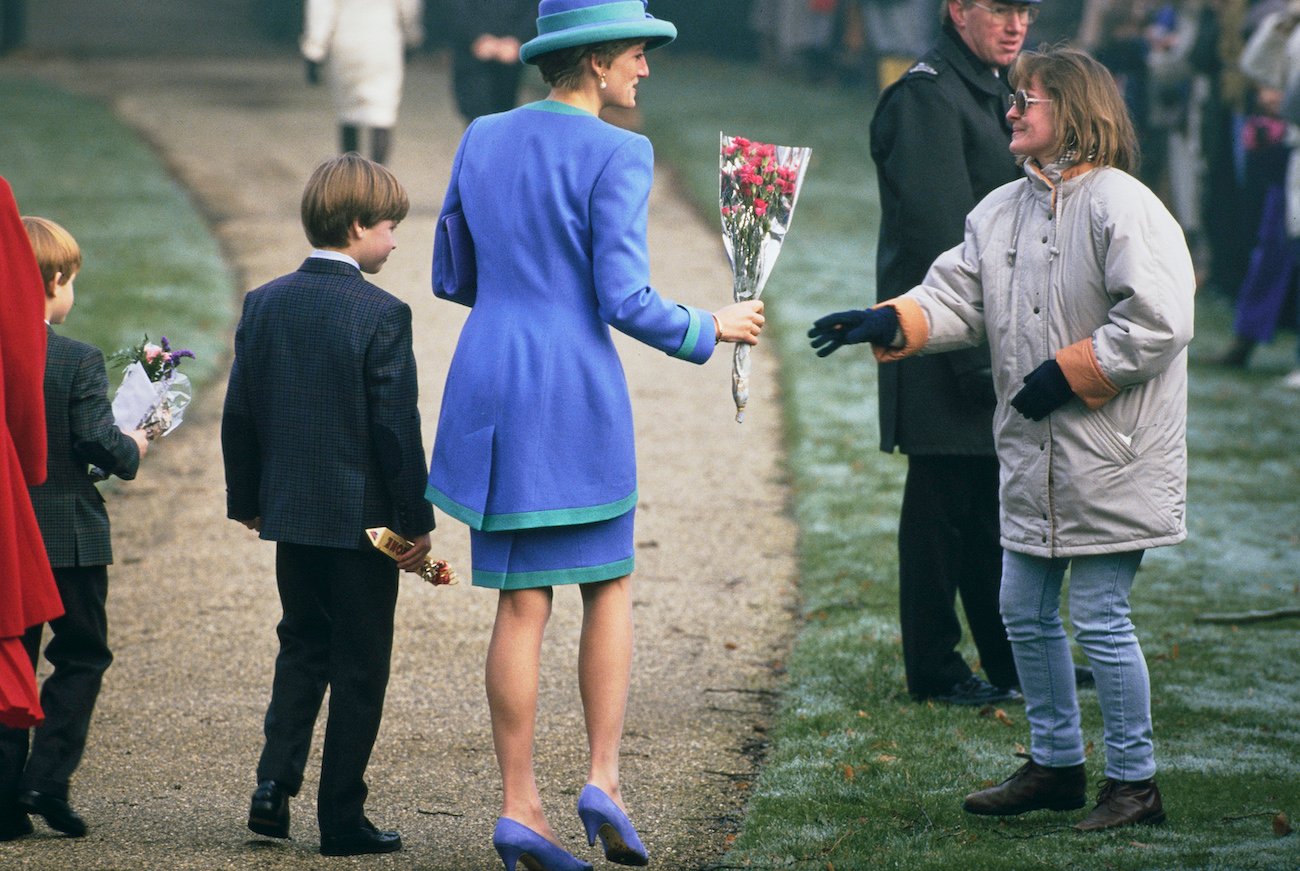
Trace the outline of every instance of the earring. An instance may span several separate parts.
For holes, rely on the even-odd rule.
[[[599,86],[601,90],[607,89],[606,74],[601,73]]]

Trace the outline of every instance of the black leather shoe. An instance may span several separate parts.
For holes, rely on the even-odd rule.
[[[941,703],[964,706],[982,706],[986,704],[1002,702],[1015,702],[1024,701],[1021,694],[1017,689],[996,687],[973,673],[966,679],[950,688],[946,692],[935,694],[929,698]]]
[[[363,817],[361,824],[358,828],[350,832],[322,834],[320,852],[323,856],[348,856],[396,852],[402,849],[402,842],[399,832],[378,830],[369,820]]]
[[[0,842],[11,841],[32,833],[33,827],[25,810],[15,805],[9,805],[0,812]]]
[[[1028,760],[1022,767],[999,785],[967,795],[962,808],[967,812],[978,815],[1004,816],[1015,815],[1038,809],[1069,810],[1080,808],[1086,804],[1087,784],[1084,764],[1062,767],[1048,767],[1037,764],[1025,754],[1016,754]]]
[[[71,807],[67,800],[34,790],[28,790],[20,794],[17,804],[29,814],[42,816],[50,827],[71,837],[80,837],[85,835],[87,831],[86,823]]]
[[[289,839],[290,816],[288,792],[276,782],[271,779],[260,782],[252,796],[247,826],[251,831],[268,837]]]

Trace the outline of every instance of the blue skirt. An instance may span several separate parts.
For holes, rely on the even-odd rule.
[[[593,582],[615,579],[632,573],[634,560],[634,508],[617,517],[592,523],[486,532],[471,529],[472,583],[476,586],[507,590]]]

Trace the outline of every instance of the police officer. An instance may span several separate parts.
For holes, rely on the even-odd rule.
[[[880,449],[903,452],[909,461],[899,526],[900,621],[908,692],[915,698],[970,706],[1019,699],[1017,674],[998,605],[1002,555],[999,541],[998,468],[992,437],[994,398],[988,347],[982,347],[883,364],[879,367]],[[1007,67],[1019,52],[1038,9],[1037,1],[945,0],[941,31],[934,47],[882,94],[870,128],[872,157],[877,167],[882,214],[877,255],[877,300],[894,298],[920,283],[937,255],[962,242],[966,214],[990,191],[1021,176],[1009,147]],[[962,633],[954,602],[958,592],[986,680],[974,673],[956,649]]]

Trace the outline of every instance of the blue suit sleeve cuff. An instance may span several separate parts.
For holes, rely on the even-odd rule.
[[[688,306],[679,306],[689,315],[689,323],[682,344],[671,356],[699,364],[706,362],[711,356],[715,347],[712,317],[710,313]]]

